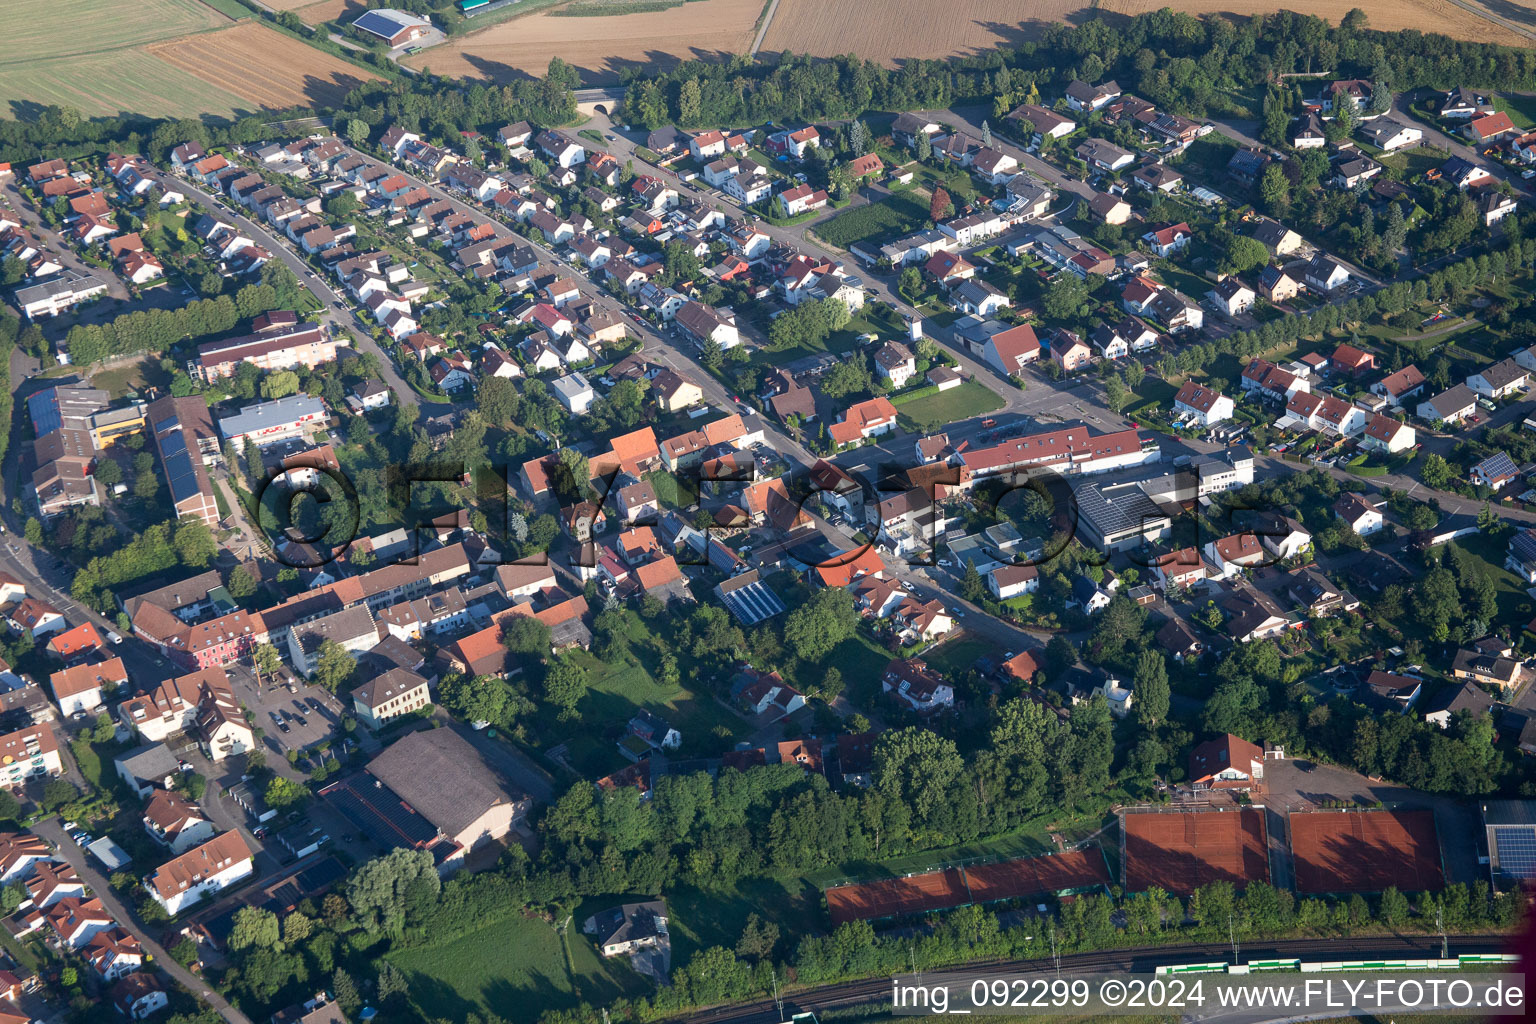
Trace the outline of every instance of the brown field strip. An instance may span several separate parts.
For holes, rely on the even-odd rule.
[[[686,59],[705,59],[749,51],[757,17],[763,9],[765,0],[696,0],[668,10],[573,18],[542,12],[501,22],[407,57],[402,63],[415,68],[428,68],[435,74],[486,78],[504,82],[526,74],[543,75],[551,57],[558,56],[581,71],[585,84],[616,82],[623,67],[666,68]]]
[[[213,33],[206,33],[149,45],[146,50],[160,59],[261,108],[279,110],[297,106],[336,106],[351,88],[378,76],[252,21]]]

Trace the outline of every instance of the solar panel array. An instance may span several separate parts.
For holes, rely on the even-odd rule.
[[[326,789],[321,792],[354,826],[385,848],[425,848],[436,840],[439,832],[427,819],[370,774],[363,772]]]
[[[1508,878],[1527,879],[1536,878],[1536,827],[1522,825],[1518,826],[1493,826],[1489,828],[1492,848],[1490,852],[1495,874]]]
[[[196,470],[197,462],[187,446],[184,431],[175,431],[159,438],[162,460],[173,500],[179,502],[198,495],[201,490]]]
[[[759,581],[725,595],[724,601],[729,611],[744,625],[753,625],[784,612],[785,607],[776,594]]]

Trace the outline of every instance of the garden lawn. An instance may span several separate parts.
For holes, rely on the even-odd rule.
[[[589,938],[580,933],[580,921],[572,921],[567,936],[575,978],[568,972],[559,937],[548,923],[538,919],[513,915],[445,943],[393,951],[386,957],[408,976],[410,997],[424,1017],[464,1020],[470,1012],[491,1012],[517,1024],[534,1024],[545,1011],[573,1007],[582,1002],[600,1006],[619,997],[641,995],[649,986],[624,961],[607,961],[598,956]]]
[[[1497,620],[1501,622],[1528,622],[1532,617],[1532,600],[1520,585],[1519,578],[1502,566],[1508,543],[1507,539],[1495,539],[1482,532],[1458,538],[1452,543],[1482,562],[1484,568],[1495,585],[1498,610]]]
[[[1196,140],[1187,148],[1183,161],[1186,166],[1191,165],[1205,172],[1204,176],[1208,178],[1223,176],[1235,150],[1240,149],[1240,144],[1235,140],[1218,132],[1214,132]]]
[[[944,428],[956,422],[999,409],[1005,404],[991,389],[972,378],[953,388],[898,405],[899,423],[903,429],[925,433]]]
[[[980,638],[969,637],[946,642],[925,651],[921,658],[942,676],[952,676],[968,671],[978,659],[986,655],[998,653],[995,645]],[[963,566],[959,571],[964,572]]]
[[[928,205],[914,195],[902,193],[893,193],[879,201],[848,210],[813,228],[814,233],[829,244],[845,249],[857,243],[864,242],[880,245],[921,229],[927,220]]]
[[[856,705],[875,707],[881,702],[880,676],[893,657],[891,652],[877,643],[861,630],[837,646],[816,671],[837,668],[842,675],[849,700]],[[802,690],[812,684],[811,680],[791,680]]]
[[[701,744],[728,750],[731,742],[746,735],[747,723],[704,691],[709,681],[700,679],[698,692],[684,686],[666,687],[656,681],[645,665],[631,660],[607,666],[591,654],[579,653],[574,656],[589,668],[589,687],[578,708],[581,722],[592,724],[572,736],[569,725],[550,723],[548,735],[565,739],[571,762],[581,774],[602,776],[626,764],[616,745],[615,729],[620,729],[643,708],[663,718],[683,735],[684,750],[698,749]],[[684,679],[694,678],[685,670],[682,674]]]

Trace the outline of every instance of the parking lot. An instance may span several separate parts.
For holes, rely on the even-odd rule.
[[[230,679],[237,696],[255,715],[254,727],[264,730],[265,736],[262,744],[269,753],[285,758],[289,749],[304,751],[320,742],[337,736],[342,715],[342,702],[321,687],[306,683],[286,669],[277,675],[264,678],[258,686],[254,671],[243,664],[229,667]],[[282,715],[281,725],[274,716]]]

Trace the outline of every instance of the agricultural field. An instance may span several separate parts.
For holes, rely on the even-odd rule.
[[[6,50],[0,56],[0,116],[31,116],[34,105],[70,105],[86,117],[113,116],[127,112],[159,116],[234,116],[255,110],[333,104],[371,73],[249,20],[236,20],[200,0],[143,0],[124,7],[109,0],[11,0],[5,5],[13,26]],[[57,29],[63,23],[72,25],[67,33]]]
[[[278,6],[284,10],[293,10],[305,24],[316,25],[343,17],[347,20],[356,19],[366,8],[366,4],[361,0],[293,0],[279,0]]]
[[[946,4],[916,4],[909,0],[867,0],[858,4],[830,4],[820,0],[781,0],[761,46],[764,51],[790,51],[828,57],[850,52],[891,65],[903,58],[938,58],[979,53],[1000,45],[1013,45],[1034,37],[1040,24],[1056,21],[1078,22],[1096,5],[1085,0],[1048,0],[1023,6],[1014,0],[959,0]]]
[[[194,115],[205,111],[228,115],[236,109],[237,97],[222,88],[211,88],[193,77],[168,66],[139,48],[154,42],[232,25],[231,19],[198,0],[146,0],[124,7],[105,0],[10,0],[5,6],[9,24],[6,49],[0,52],[0,116],[29,117],[31,104],[72,106],[86,116],[112,116],[126,111],[175,115]]]
[[[390,954],[388,959],[407,975],[410,1000],[433,1015],[461,1021],[471,1013],[494,1013],[516,1024],[533,1024],[545,1010],[575,1007],[579,1003],[604,1004],[620,996],[633,996],[645,991],[645,982],[622,960],[606,961],[599,957],[589,937],[580,934],[581,920],[573,921],[567,934],[570,970],[558,934],[545,920],[513,915],[445,943],[406,948]]]
[[[331,106],[337,104],[349,90],[376,75],[259,24],[250,21],[215,33],[195,35],[149,45],[148,51],[169,64],[215,86],[227,82],[238,82],[238,95],[250,106],[267,109],[283,109],[295,106]]]
[[[586,85],[616,84],[624,67],[664,68],[685,59],[710,58],[749,51],[764,0],[697,0],[680,6],[637,13],[598,15],[576,18],[543,12],[494,24],[406,58],[402,63],[442,75],[490,78],[503,83],[526,74],[543,74],[551,57],[558,56],[579,70]]]
[[[127,49],[49,60],[30,61],[22,65],[0,65],[0,116],[28,118],[31,104],[71,106],[87,117],[112,116],[127,112],[186,117],[208,114],[230,116],[249,105],[235,94],[201,80],[141,50]]]

